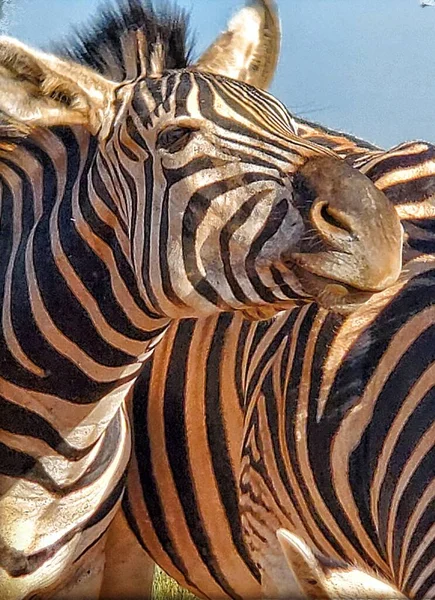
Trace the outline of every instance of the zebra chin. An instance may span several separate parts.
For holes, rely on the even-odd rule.
[[[303,303],[315,301],[322,307],[333,312],[344,315],[350,314],[373,297],[374,292],[368,291],[362,291],[338,281],[324,277],[319,276],[309,271],[294,264],[292,268],[294,273],[298,278],[300,284],[305,293],[305,298],[300,301],[294,300],[295,304],[299,305]]]

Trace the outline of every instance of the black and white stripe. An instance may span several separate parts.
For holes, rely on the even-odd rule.
[[[146,362],[173,319],[269,305],[286,306],[311,295],[288,261],[288,254],[300,248],[307,227],[313,228],[293,198],[295,176],[313,163],[318,182],[355,180],[362,203],[377,190],[360,172],[347,168],[335,154],[295,135],[288,112],[268,94],[243,82],[207,73],[207,66],[188,66],[184,19],[156,13],[150,5],[133,0],[106,14],[94,31],[83,36],[72,60],[36,51],[6,37],[0,41],[1,89],[0,102],[0,291],[2,323],[0,333],[0,597],[11,600],[52,592],[64,581],[74,590],[74,577],[94,570],[97,578],[101,576],[100,546],[121,497],[130,450],[130,434],[124,404]],[[380,209],[395,229],[393,236],[384,224],[386,246],[397,266],[386,272],[394,280],[400,259],[400,226],[383,195],[376,194]],[[76,596],[90,594],[82,585]]]
[[[282,569],[284,558],[275,535],[278,528],[290,529],[323,554],[378,576],[409,597],[421,599],[434,596],[434,407],[432,387],[435,383],[432,357],[434,244],[435,147],[425,142],[406,143],[385,153],[353,138],[301,121],[294,130],[334,149],[374,179],[396,206],[406,233],[404,248],[405,264],[400,282],[345,319],[313,305],[282,312],[270,321],[250,323],[238,315],[229,314],[171,324],[167,336],[135,384],[133,401],[134,457],[123,507],[134,536],[151,557],[183,586],[206,598],[253,598],[265,593],[265,577],[272,578],[285,598],[295,591]]]

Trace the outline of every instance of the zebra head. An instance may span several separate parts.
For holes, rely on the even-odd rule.
[[[289,307],[297,300],[317,299],[326,306],[340,308],[394,283],[401,270],[402,231],[396,213],[383,194],[363,175],[347,165],[331,151],[297,136],[287,109],[264,90],[271,78],[278,54],[278,35],[264,35],[278,25],[271,1],[255,1],[232,20],[228,29],[195,64],[190,64],[186,43],[186,23],[183,15],[157,13],[150,3],[129,0],[118,11],[107,12],[90,33],[82,35],[67,59],[33,50],[7,37],[0,42],[1,110],[10,122],[22,129],[77,125],[91,135],[91,156],[86,192],[93,201],[96,179],[104,183],[104,199],[113,214],[112,225],[118,237],[127,236],[126,256],[142,299],[155,314],[175,318],[206,315],[217,310],[233,310],[264,306]]]

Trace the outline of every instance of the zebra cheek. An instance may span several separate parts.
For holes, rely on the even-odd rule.
[[[290,206],[287,214],[282,221],[281,224],[277,230],[264,245],[258,259],[263,259],[269,262],[279,262],[293,252],[297,251],[305,234],[306,228],[302,217],[296,208]]]

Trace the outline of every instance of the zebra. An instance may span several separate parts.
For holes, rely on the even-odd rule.
[[[312,304],[278,313],[272,320],[250,323],[240,315],[226,313],[208,318],[174,323],[132,390],[133,455],[122,514],[117,515],[118,541],[127,562],[137,569],[148,561],[145,552],[184,587],[203,598],[294,597],[302,590],[311,597],[337,597],[337,585],[364,583],[368,597],[427,598],[434,596],[433,485],[433,369],[432,348],[434,256],[435,146],[425,142],[410,142],[385,151],[350,136],[295,118],[292,123],[298,134],[334,150],[376,182],[394,204],[405,230],[403,275],[398,283],[374,297],[346,318]],[[108,545],[108,570],[118,561]],[[410,490],[403,487],[407,476],[415,475]],[[367,461],[371,471],[359,473]],[[361,425],[356,416],[365,409]],[[347,476],[347,463],[353,476]]]
[[[96,596],[103,572],[102,548],[122,495],[132,441],[125,401],[147,361],[167,332],[172,320],[224,312],[291,306],[317,299],[340,312],[395,282],[401,269],[402,226],[393,209],[369,179],[329,150],[295,136],[287,109],[265,91],[279,50],[268,30],[275,25],[270,2],[254,1],[230,22],[228,30],[195,64],[190,61],[185,16],[180,12],[166,13],[134,0],[109,10],[80,38],[54,54],[32,49],[12,38],[0,39],[0,211],[2,342],[0,377],[0,595],[6,600],[16,600],[42,594],[60,597]],[[249,23],[249,41],[242,34]]]

